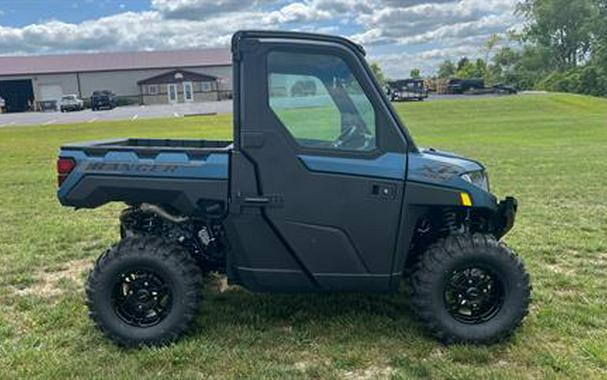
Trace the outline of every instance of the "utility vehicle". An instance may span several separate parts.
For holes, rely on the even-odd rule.
[[[90,99],[91,107],[92,111],[97,111],[103,109],[108,109],[110,110],[116,108],[116,97],[111,91],[107,90],[102,90],[100,91],[94,91]]]
[[[526,315],[530,296],[530,279],[520,259],[500,240],[513,226],[518,203],[511,197],[500,202],[491,194],[485,169],[480,163],[451,154],[418,147],[398,117],[366,63],[364,48],[343,38],[313,34],[241,30],[233,36],[234,141],[129,139],[63,145],[58,160],[59,200],[64,206],[92,209],[116,200],[129,206],[121,213],[120,241],[99,257],[87,280],[86,293],[90,316],[98,328],[117,344],[126,346],[159,345],[174,341],[188,329],[199,307],[202,274],[211,271],[225,272],[230,283],[259,292],[397,292],[405,273],[411,273],[412,307],[430,332],[444,342],[494,343],[510,335]],[[290,89],[302,82],[313,83],[304,94]]]
[[[451,79],[448,83],[447,90],[449,94],[462,94],[477,91],[481,91],[485,89],[485,83],[484,79],[480,78],[473,78],[469,79]]]
[[[59,104],[59,108],[61,112],[80,111],[84,109],[84,104],[83,100],[79,99],[77,95],[73,94],[65,95],[60,99]]]
[[[393,81],[387,83],[387,89],[386,93],[389,97],[391,101],[402,101],[413,100],[422,101],[428,97],[428,91],[423,80],[410,78],[401,80]]]

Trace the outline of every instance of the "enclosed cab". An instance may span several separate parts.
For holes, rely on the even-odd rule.
[[[226,274],[229,282],[259,292],[398,292],[404,275],[411,280],[413,308],[432,334],[446,342],[493,343],[510,335],[526,314],[529,300],[529,278],[519,258],[499,240],[513,227],[518,202],[512,197],[499,202],[491,193],[485,167],[474,160],[417,146],[389,102],[365,61],[364,48],[343,38],[303,33],[248,31],[236,33],[232,42],[234,77],[234,141],[132,139],[65,145],[58,160],[60,202],[67,206],[93,208],[116,200],[128,204],[121,216],[120,241],[102,255],[88,279],[87,296],[92,320],[109,338],[121,345],[164,344],[177,339],[189,326],[199,306],[202,274],[213,269]]]

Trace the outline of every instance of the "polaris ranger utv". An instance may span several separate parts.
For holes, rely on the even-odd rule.
[[[510,197],[499,203],[490,192],[485,169],[480,163],[451,154],[418,148],[370,72],[363,48],[343,38],[303,33],[245,31],[236,33],[232,42],[234,77],[234,141],[128,139],[63,145],[58,160],[59,200],[63,205],[78,208],[95,208],[116,200],[129,205],[121,214],[120,241],[99,257],[87,280],[86,293],[90,316],[98,328],[117,344],[125,346],[160,345],[174,341],[187,330],[199,308],[202,274],[211,270],[225,273],[230,283],[258,292],[396,292],[405,272],[412,280],[412,307],[430,332],[443,342],[494,343],[510,335],[527,313],[530,296],[530,279],[521,261],[500,239],[512,228],[518,203]],[[315,90],[302,93],[289,90],[303,82]]]

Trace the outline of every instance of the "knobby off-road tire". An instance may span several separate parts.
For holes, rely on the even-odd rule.
[[[419,318],[431,334],[446,344],[457,343],[490,344],[504,340],[519,326],[528,312],[531,291],[530,278],[520,258],[502,242],[498,242],[493,236],[481,234],[467,235],[463,234],[446,237],[429,246],[417,263],[411,278],[413,291],[412,304]]]
[[[121,346],[156,346],[169,344],[185,333],[192,323],[201,302],[202,273],[194,260],[179,246],[151,236],[135,236],[125,238],[101,255],[89,275],[86,286],[87,305],[89,309],[89,315],[98,329],[102,331],[110,340]]]

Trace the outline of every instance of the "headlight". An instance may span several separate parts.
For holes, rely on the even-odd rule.
[[[489,182],[488,177],[483,169],[478,171],[475,171],[462,174],[460,177],[466,181],[488,192],[489,192]]]

